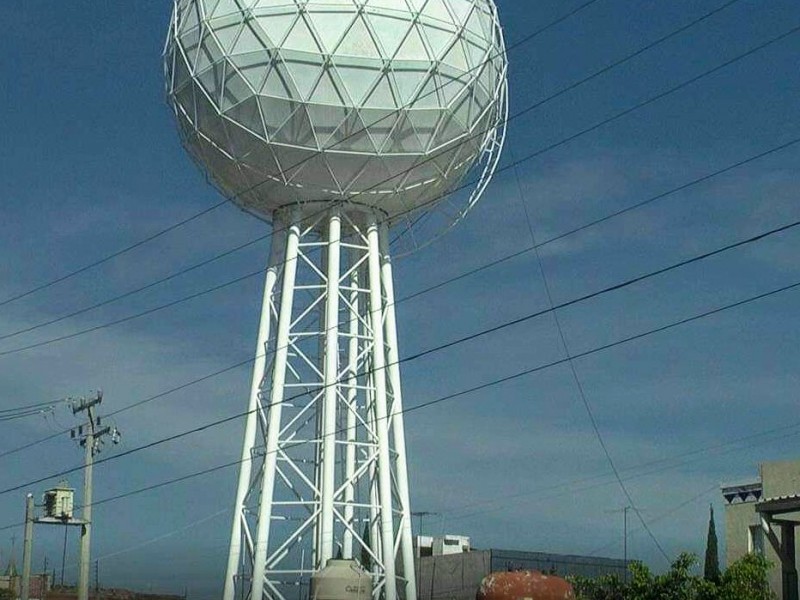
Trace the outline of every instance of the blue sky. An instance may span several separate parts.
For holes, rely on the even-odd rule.
[[[160,54],[171,3],[165,0],[103,2],[30,0],[3,7],[8,26],[0,39],[2,128],[0,183],[4,212],[0,225],[0,298],[9,297],[147,236],[220,200],[184,153],[164,99]],[[798,136],[799,33],[666,98],[520,166],[523,198],[510,171],[500,174],[467,220],[437,243],[396,263],[398,296],[409,294],[531,244],[521,202],[525,201],[538,240],[559,234]],[[610,513],[626,503],[595,437],[568,368],[561,366],[407,416],[413,509],[441,512],[424,523],[427,531],[471,534],[475,546],[621,555],[621,515]],[[582,359],[574,363],[607,445],[623,475],[637,475],[636,466],[796,422],[798,292],[794,291]],[[256,278],[149,317],[34,350],[0,357],[0,407],[11,407],[104,389],[107,412],[249,357],[254,346],[261,282]],[[800,218],[797,194],[798,145],[541,249],[541,255],[555,301],[559,303]],[[105,584],[181,592],[186,584],[194,598],[215,598],[222,576],[236,472],[231,469],[96,508],[94,548]],[[741,0],[708,21],[512,123],[505,162],[552,144],[800,24],[800,7],[791,0]],[[559,315],[573,354],[798,280],[799,233],[792,231],[564,310]],[[719,1],[632,2],[602,0],[510,54],[512,114],[719,5]],[[60,285],[0,308],[0,334],[21,329],[137,287],[267,232],[267,226],[229,205],[159,240]],[[630,480],[628,489],[649,520],[696,498],[651,528],[668,553],[703,550],[709,501],[718,509],[718,531],[724,531],[718,483],[755,476],[759,461],[795,458],[799,426],[735,452],[699,454],[691,463]],[[401,355],[407,355],[546,307],[547,301],[535,256],[530,254],[399,305]],[[548,315],[404,365],[406,404],[417,404],[563,357],[553,319]],[[97,500],[239,458],[242,424],[237,422],[96,468]],[[245,409],[250,371],[242,368],[116,417],[127,449]],[[258,269],[267,257],[263,243],[127,300],[29,334],[0,341],[0,352],[122,317]],[[66,436],[2,460],[2,488],[80,463],[81,452]],[[573,0],[499,1],[509,45],[580,3]],[[76,422],[64,406],[51,416],[0,424],[0,453]],[[62,531],[37,529],[35,566],[60,564]],[[652,542],[632,524],[629,552],[659,569],[665,565]],[[21,521],[25,496],[20,492],[0,496],[5,522]],[[77,538],[70,538],[67,579],[74,579]],[[5,557],[13,531],[0,534]],[[176,529],[168,538],[130,549]],[[48,485],[31,486],[37,497]]]

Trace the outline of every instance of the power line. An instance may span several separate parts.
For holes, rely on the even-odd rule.
[[[750,55],[800,30],[800,27],[796,27],[780,35],[747,51],[743,54],[735,58],[729,60],[725,63],[672,88],[652,98],[630,108],[588,128],[581,131],[558,143],[548,146],[525,158],[515,161],[515,165],[508,165],[502,169],[510,168],[535,156],[543,153],[560,145],[596,129],[601,126],[625,115],[652,102],[684,87],[690,83],[696,82],[697,80],[731,64],[735,61]],[[37,445],[55,437],[61,434],[55,434],[27,444],[23,446],[0,453],[0,458],[29,448]],[[225,369],[216,374],[220,374],[228,371],[253,361],[251,359]],[[203,377],[199,381],[207,380],[210,377]],[[182,389],[188,385],[184,385],[176,389]],[[139,405],[150,400],[140,401]],[[158,395],[155,397],[160,397],[163,395]]]
[[[789,148],[800,143],[800,136],[706,174],[619,210],[564,232],[548,238],[543,241],[484,264],[401,298],[396,301],[398,304],[415,298],[503,263],[570,236],[586,230],[622,215],[628,213],[715,178],[768,156]]]
[[[68,401],[62,398],[62,400],[36,403],[10,408],[0,409],[0,423],[13,421],[34,416],[45,416],[53,413],[58,405]]]
[[[45,407],[45,408],[19,412],[18,413],[0,416],[0,422],[4,422],[13,421],[25,418],[32,416],[43,415],[51,411],[52,413],[53,407]]]
[[[637,334],[575,354],[568,359],[561,359],[547,363],[430,401],[404,409],[400,412],[407,414],[527,376],[573,360],[586,357],[690,323],[800,287],[799,281],[749,298],[700,313],[642,333]],[[121,453],[98,460],[94,464],[99,464],[127,456],[172,441],[228,423],[248,415],[252,411],[246,411],[171,436],[165,437]],[[510,322],[460,339],[401,359],[397,363],[407,362],[438,351],[510,326]],[[0,490],[1,495],[35,484],[82,470],[84,466],[78,466],[12,487]],[[286,403],[304,396],[305,392],[283,399],[280,403]],[[391,362],[383,368],[387,368],[395,364]],[[528,319],[524,319],[511,322],[518,323]],[[226,467],[221,465],[217,470]],[[552,309],[558,310],[561,306]]]
[[[143,493],[206,475],[238,465],[251,459],[240,459],[181,476],[109,497],[94,503],[93,505],[109,503]],[[541,492],[564,488],[596,479],[603,476],[579,479],[542,489],[537,490],[537,501],[547,500],[560,497],[580,491],[584,491],[594,489],[615,483],[614,480],[582,487],[576,490],[568,490],[564,492],[547,496],[541,496]],[[663,472],[688,464],[694,461],[685,461],[658,469],[637,474],[624,478],[628,481]],[[451,518],[451,520],[458,520],[468,518],[498,509],[490,509]],[[798,435],[794,433],[762,441],[760,444],[772,442]],[[741,451],[753,447],[759,444],[752,444],[730,449],[725,452]],[[742,437],[725,443],[731,445],[743,441],[747,437]],[[713,450],[717,446],[710,446],[707,450]],[[639,468],[643,465],[632,467],[628,470]],[[496,501],[507,501],[507,497]],[[20,526],[23,524],[16,524],[8,527]],[[672,459],[682,456],[678,455]],[[800,426],[799,422],[795,427]]]
[[[536,151],[521,158],[496,170],[496,174],[508,170],[560,147],[617,120],[658,101],[699,81],[728,67],[797,33],[800,29],[800,24],[777,36],[757,45],[738,55],[724,62],[647,99],[575,133],[570,136]],[[447,194],[452,194],[473,185],[475,181],[451,189]],[[419,206],[414,210],[419,210],[436,202],[440,199],[435,198]],[[527,111],[533,110],[532,106],[510,117],[508,121],[523,115]]]
[[[57,405],[65,402],[68,400],[62,399],[61,400],[41,402],[9,408],[0,409],[0,417],[6,413],[13,413],[15,412],[32,410],[56,406]]]
[[[719,450],[721,454],[741,451],[765,444],[797,436],[799,432],[794,431],[774,437],[774,434],[800,428],[800,421],[791,424],[758,432],[745,436],[739,436],[731,440],[694,449],[690,451],[657,460],[642,463],[621,469],[621,472],[634,472],[657,465],[664,465],[658,468],[646,470],[624,477],[626,482],[662,473],[677,468],[698,462],[701,458],[682,460],[692,456],[697,457]],[[448,510],[439,509],[444,512],[457,514],[449,520],[459,520],[473,517],[495,511],[507,506],[510,500],[517,500],[532,496],[540,497],[543,492],[554,491],[574,485],[606,479],[607,475],[602,474],[582,478],[534,490],[473,502],[455,507]],[[607,486],[616,482],[612,479],[584,487],[581,491]],[[463,512],[468,509],[501,504],[499,506],[476,511]],[[728,448],[746,441],[753,442],[738,447]],[[773,436],[765,440],[754,441],[765,436]],[[562,494],[558,494],[547,498],[557,497]]]
[[[600,430],[593,410],[589,402],[583,385],[576,368],[558,315],[558,311],[553,309],[554,302],[547,275],[538,249],[534,230],[526,204],[518,169],[513,170],[526,222],[546,295],[547,303],[559,336],[560,344],[563,350],[573,380],[587,414],[591,427],[618,484],[630,507],[634,512],[656,547],[665,559],[669,562],[669,558],[661,544],[642,517],[641,512],[622,478]]]
[[[539,489],[533,492],[528,492],[490,499],[471,505],[489,505],[501,503],[517,498],[535,496],[534,501],[540,502],[578,493],[593,490],[615,484],[618,482],[613,478],[577,488],[573,487],[576,485],[604,479],[606,475],[595,475],[590,477],[585,477]],[[701,459],[696,459],[676,463],[627,476],[622,479],[627,482],[664,473],[695,462]],[[767,439],[760,442],[727,449],[722,453],[739,452],[763,444],[770,443],[797,436],[798,432]],[[475,517],[503,509],[504,505],[460,514],[449,517],[449,521],[460,521],[464,519],[474,519]],[[647,463],[630,467],[622,471],[633,471],[643,468]],[[713,451],[716,446],[710,446],[704,450],[701,449],[698,453],[703,452]],[[565,490],[545,496],[541,493],[557,490]],[[739,440],[727,442],[726,446],[739,443]],[[453,512],[462,509],[459,507],[445,512]],[[682,455],[677,455],[667,460],[674,460]]]
[[[523,255],[632,211],[710,180],[761,159],[787,149],[800,143],[800,136],[777,145],[679,185],[641,201],[547,239],[484,264],[396,300],[396,305],[411,300]],[[115,302],[156,286],[236,252],[244,248],[265,240],[270,235],[263,235],[192,266],[139,288],[62,316],[7,334],[0,336],[0,340],[6,339],[51,325]],[[18,352],[69,339],[92,332],[96,328],[88,328],[76,333],[60,336],[32,345],[14,349],[9,352]],[[102,327],[120,324],[133,319],[162,310],[175,304],[169,303],[142,313],[114,321]],[[200,293],[205,294],[263,273],[263,269]],[[198,296],[192,295],[175,302],[183,302]]]
[[[243,460],[237,460],[183,476],[143,487],[97,501],[92,502],[93,506],[108,503],[185,481],[241,464]],[[800,421],[789,426],[784,426],[737,438],[726,442],[697,449],[671,457],[633,466],[623,470],[634,470],[642,467],[669,461],[689,455],[701,454],[757,437],[792,428],[800,427]],[[575,480],[552,486],[538,489],[534,492],[512,496],[462,506],[445,512],[457,510],[483,504],[495,503],[522,496],[537,494],[537,500],[546,500],[563,496],[563,493],[547,496],[541,496],[541,492],[550,491],[603,478],[603,474]],[[662,472],[688,464],[695,461],[685,461],[658,469],[630,476],[624,479],[627,481]],[[491,512],[498,509],[490,509],[450,518],[457,520]],[[583,491],[593,489],[614,483],[614,480],[584,487],[576,491]],[[24,521],[0,527],[0,531],[7,530],[24,526]],[[797,432],[766,440],[759,443],[767,443],[792,436],[797,435]],[[740,451],[753,447],[759,444],[750,444],[745,446],[730,449],[725,452]]]
[[[96,558],[95,561],[103,561],[153,544],[176,535],[177,534],[212,520],[224,514],[232,512],[230,508],[225,508],[193,521],[170,531],[123,549],[106,554]],[[69,566],[76,566],[74,564]]]
[[[630,337],[575,355],[573,359],[584,357],[614,347],[691,322],[735,308],[793,289],[800,287],[800,282],[780,288],[708,311],[635,336]],[[241,464],[243,460],[239,459],[230,462],[130,491],[94,502],[93,506],[116,501],[136,495],[206,475]],[[440,403],[497,385],[556,365],[565,363],[568,359],[563,359],[552,363],[536,367],[527,371],[503,378],[452,394],[418,405],[404,409],[403,413],[418,411]],[[0,531],[21,526],[21,524],[13,524],[0,528]],[[32,485],[43,480],[24,485]],[[59,473],[50,477],[59,477]],[[0,495],[7,492],[6,491],[0,491]],[[252,460],[252,457],[244,460]]]
[[[507,118],[505,124],[518,117],[522,116],[616,68],[649,50],[699,24],[739,1],[729,1],[623,57],[608,64],[602,68],[542,99],[518,113]],[[0,340],[7,339],[39,329],[91,311],[116,302],[152,288],[221,259],[269,238],[281,228],[260,236],[227,251],[146,285],[53,319],[0,336]],[[507,52],[519,46],[591,5],[598,0],[593,0],[580,6],[573,11],[540,29],[508,48]],[[396,175],[375,184],[358,194],[363,194],[393,179]],[[434,203],[465,187],[465,185],[433,199]],[[467,139],[483,136],[497,126],[495,125],[485,131],[481,131]],[[268,182],[269,178],[240,193],[247,193]],[[399,217],[414,212],[418,209],[411,209],[400,213]],[[407,173],[420,165],[401,171],[400,175]],[[441,153],[428,158],[424,163],[439,157]],[[307,158],[294,165],[290,169],[300,166]],[[348,139],[338,141],[334,146]],[[466,188],[476,183],[472,181]],[[449,81],[440,86],[447,85]]]
[[[472,518],[508,507],[510,500],[517,500],[525,497],[536,496],[536,501],[547,500],[578,492],[587,491],[607,486],[617,482],[614,478],[567,491],[546,496],[542,496],[542,492],[551,491],[570,487],[576,484],[585,483],[605,479],[605,475],[596,475],[532,491],[474,503],[465,506],[468,507],[495,504],[501,504],[495,507],[459,514],[449,519],[455,521]],[[623,478],[627,482],[663,473],[680,467],[699,462],[703,457],[687,460],[640,472]],[[764,444],[770,443],[797,436],[799,432],[795,431],[790,433],[745,445],[726,449],[721,454],[746,450]],[[738,444],[752,436],[743,436],[721,444],[695,450],[694,454],[705,454],[713,451],[718,448]],[[630,467],[621,471],[635,471],[655,462],[673,461],[683,456],[679,454],[659,461],[653,461]],[[463,510],[464,506],[452,510],[448,512]],[[800,423],[794,423],[793,428],[800,427]],[[768,432],[763,432],[759,435],[763,437]]]
[[[790,230],[800,225],[800,220],[795,222],[767,231],[713,250],[630,279],[562,303],[549,309],[537,311],[524,316],[475,333],[430,349],[425,350],[401,359],[400,363],[411,361],[422,357],[501,330],[521,324],[553,311],[562,309],[638,283],[645,280],[747,245]],[[192,386],[253,362],[256,358],[249,358],[161,393],[141,400],[113,412],[109,416],[117,415],[175,392]],[[69,430],[63,432],[49,435],[44,438],[1,453],[0,458],[29,448],[54,438]],[[232,418],[243,416],[249,413],[243,413]],[[268,357],[274,350],[263,355]]]
[[[640,282],[735,249],[761,241],[767,238],[783,233],[800,226],[800,220],[778,227],[744,239],[672,264],[667,266],[570,300],[548,309],[535,312],[445,344],[418,353],[402,359],[400,363],[418,359],[422,357],[506,328],[515,326],[548,313],[575,305],[611,292],[620,290]],[[167,392],[149,397],[110,414],[115,415],[187,387],[250,363],[255,358],[242,361],[194,381],[177,387]],[[245,278],[240,277],[222,286],[229,285]],[[158,307],[139,315],[148,314],[160,309]],[[163,306],[171,306],[181,301],[178,300]],[[0,458],[13,452],[8,451],[0,455]],[[59,434],[47,436],[46,440],[51,439]],[[26,444],[26,449],[37,443]],[[212,290],[218,290],[221,286],[216,286]],[[192,295],[195,297],[207,291]],[[251,277],[253,273],[244,277]],[[127,320],[137,317],[135,315]]]
[[[555,149],[566,143],[584,135],[654,102],[681,89],[787,37],[800,30],[800,25],[796,27],[754,47],[741,54],[650,98],[599,122],[568,137],[541,149],[498,170],[498,172],[516,167],[533,158]],[[262,269],[202,292],[197,293],[141,313],[114,321],[110,324],[93,327],[81,331],[36,343],[0,352],[0,357],[40,347],[52,343],[74,338],[109,326],[126,322],[159,311],[163,309],[223,288],[263,273],[267,269]],[[473,184],[466,184],[447,192],[436,200],[449,195]],[[519,117],[537,105],[533,105],[506,119],[508,120]],[[417,207],[399,214],[413,213],[421,207]],[[273,229],[272,233],[260,239],[266,239],[278,231]],[[436,155],[425,160],[435,159]]]
[[[713,491],[717,490],[719,486],[715,485],[708,488],[682,502],[676,506],[660,514],[656,517],[648,521],[647,525],[650,526],[674,514],[683,508],[697,501],[706,496]],[[600,552],[617,544],[619,542],[615,541],[603,545],[592,550],[587,553],[588,556],[592,556],[597,554]]]
[[[58,277],[10,297],[0,302],[1,307],[51,287],[101,265],[159,238],[227,204],[228,198],[207,208],[121,249]],[[521,46],[586,9],[601,0],[588,0],[574,9],[552,21],[492,56],[491,60],[500,57]],[[339,140],[325,150],[331,149],[374,126],[390,116],[412,106],[420,100],[439,91],[449,84],[459,80],[483,66],[481,65],[468,70],[452,80],[448,80],[404,106],[398,108],[374,122],[358,130]],[[232,199],[253,191],[271,179],[267,178],[254,186],[236,194]],[[291,166],[288,170],[296,168],[320,154],[319,151]]]
[[[255,238],[214,256],[164,277],[124,293],[43,322],[8,333],[0,335],[0,341],[8,339],[24,334],[29,333],[50,325],[56,324],[97,309],[117,302],[153,288],[222,259],[246,248],[268,239],[273,234],[269,233]]]
[[[171,232],[213,211],[227,203],[227,200],[217,203],[189,217],[119,250],[47,282],[38,285],[25,291],[10,297],[0,302],[1,307],[29,296],[35,293],[53,286],[112,260],[117,257],[127,253]]]
[[[93,326],[79,331],[4,351],[0,351],[0,357],[6,356],[49,345],[81,336],[140,318],[206,295],[244,281],[265,272],[266,268],[255,271],[220,284],[158,306],[99,325]]]

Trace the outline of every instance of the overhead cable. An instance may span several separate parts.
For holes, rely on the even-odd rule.
[[[99,504],[109,503],[136,495],[196,478],[238,465],[245,461],[239,460],[227,463],[175,478],[129,491],[91,503],[93,507]],[[566,488],[605,477],[603,474],[579,479],[543,488],[539,488],[534,492],[522,494],[526,496],[537,495],[536,501],[547,500],[597,488],[613,484],[612,480],[575,489],[554,495],[542,496],[542,492]],[[691,451],[690,454],[700,454],[739,443],[744,440],[765,435],[791,427],[795,428],[800,427],[800,421],[789,426],[784,426],[764,431]],[[628,481],[683,466],[686,462],[669,465],[658,470],[632,475],[624,479]],[[687,455],[685,453],[670,457],[632,466],[624,470],[633,470],[649,465],[672,460]],[[727,450],[728,452],[745,450],[760,444],[769,443],[790,436],[785,435],[778,438],[768,439],[758,443]],[[512,495],[479,503],[484,504],[502,502],[507,503],[509,499],[516,499],[521,495]],[[471,517],[498,509],[487,510],[454,517],[448,517],[448,520],[458,520]],[[0,527],[0,532],[24,526],[24,522],[18,522]],[[451,510],[460,510],[463,506]],[[795,431],[791,436],[798,435]],[[472,504],[465,507],[471,507],[476,504]]]
[[[588,400],[585,390],[574,363],[558,313],[554,308],[554,302],[548,278],[537,245],[536,237],[527,206],[518,169],[514,168],[513,172],[517,186],[519,198],[524,214],[540,275],[542,280],[549,309],[559,336],[560,344],[566,359],[574,383],[588,417],[592,429],[620,489],[642,525],[664,559],[670,562],[670,558],[657,538],[642,517],[641,512],[622,478],[599,427],[593,410]]]
[[[555,149],[567,143],[648,105],[706,77],[791,35],[800,31],[800,26],[796,26],[790,30],[762,43],[727,61],[643,101],[574,134],[500,168],[498,172],[516,167],[525,162]],[[245,280],[267,271],[262,269],[212,288],[143,312],[133,316],[118,319],[111,324],[120,324],[159,311],[163,309]],[[56,342],[74,338],[106,327],[111,325],[100,325],[70,334],[32,344],[0,352],[0,357],[36,348]],[[435,200],[436,201],[459,190],[472,184],[466,184],[449,191]],[[509,118],[515,118],[532,109],[532,106]],[[260,238],[265,239],[281,229],[273,229],[272,233]],[[409,209],[406,213],[415,212],[419,208]],[[435,156],[424,160],[432,160]]]
[[[695,495],[681,502],[677,505],[660,514],[647,522],[648,526],[655,524],[668,517],[673,515],[685,507],[696,502],[711,493],[718,490],[719,486],[715,484]],[[616,539],[615,541],[605,544],[586,553],[587,556],[593,556],[619,543]],[[637,531],[628,532],[629,535]]]
[[[538,311],[434,348],[423,351],[400,360],[401,363],[417,359],[421,357],[483,336],[531,320],[555,310],[559,310],[600,296],[682,267],[767,238],[790,230],[800,225],[800,220],[789,224],[769,230],[711,251],[672,264],[666,267],[644,274],[565,302],[546,310]],[[145,398],[113,412],[109,416],[117,415],[221,375],[251,363],[260,356],[243,360],[191,381],[185,383],[158,394]],[[70,430],[66,430],[0,453],[0,458],[22,451],[55,438]],[[264,354],[265,357],[276,350]]]
[[[718,443],[705,446],[663,458],[633,465],[619,470],[624,473],[632,473],[623,477],[626,482],[656,475],[701,461],[707,454],[719,451],[720,455],[734,452],[738,452],[800,435],[800,420],[790,424],[757,432]],[[449,521],[467,519],[507,508],[510,502],[532,497],[541,498],[543,493],[567,488],[579,484],[592,484],[579,489],[584,491],[615,484],[615,479],[605,474],[598,474],[544,487],[538,486],[534,489],[512,494],[505,494],[449,508],[440,508],[437,512],[455,513],[455,516],[448,516]],[[558,497],[563,494],[556,494],[545,498]],[[476,511],[472,510],[479,507],[486,507]],[[656,465],[662,465],[656,468],[648,468]]]
[[[262,241],[270,239],[274,234],[284,229],[278,228],[269,233],[255,238],[217,255],[143,286],[94,304],[43,322],[1,335],[0,341],[34,331],[46,326],[54,324],[111,304],[150,289],[226,257]],[[538,101],[521,112],[506,118],[506,124],[517,117],[528,113],[627,62],[658,45],[697,25],[702,22],[739,1],[740,0],[730,0],[719,7],[708,12],[686,24],[653,41],[620,59],[614,61],[606,66]],[[572,12],[532,34],[510,48],[515,48],[592,4],[594,0],[582,5]],[[462,186],[432,200],[437,202],[448,195],[464,188]],[[240,193],[243,194],[251,191],[270,180],[267,179]],[[368,191],[389,181],[391,178],[379,182],[361,193]],[[315,155],[310,156],[289,169],[294,169]],[[399,216],[413,212],[418,209],[411,209],[399,214]],[[435,88],[421,97],[436,92]],[[436,153],[429,161],[440,156]],[[479,132],[479,137],[489,130]],[[404,174],[411,169],[407,169],[399,174]],[[326,209],[321,209],[320,214],[324,213]],[[359,134],[359,130],[350,135]],[[348,138],[336,142],[340,143]],[[472,186],[474,182],[467,185]]]
[[[540,365],[472,387],[420,404],[406,408],[396,414],[411,413],[531,375],[568,362],[572,360],[583,358],[697,321],[736,308],[750,304],[800,287],[800,282],[796,282],[739,301],[708,310],[638,334],[633,335],[575,354],[568,359],[564,358]],[[252,411],[245,411],[210,423],[139,446],[115,455],[96,460],[94,464],[97,465],[114,460],[232,422],[249,414]],[[446,348],[477,338],[509,326],[508,323],[503,325],[484,330],[449,343],[400,359],[397,363],[407,362]],[[19,490],[35,484],[83,470],[86,465],[81,465],[1,490],[0,495]],[[306,396],[307,391],[282,399],[281,404]],[[384,368],[393,367],[395,363],[388,363]],[[523,322],[525,318],[513,321],[516,323]],[[255,410],[261,410],[268,407],[261,407]],[[323,385],[318,388],[323,389],[327,386]]]
[[[0,307],[14,302],[56,285],[130,252],[175,230],[210,213],[228,203],[226,199],[123,248],[76,269],[0,301]],[[582,4],[538,29],[491,57],[492,60],[501,56],[529,42],[550,29],[583,11],[601,0],[588,0]],[[474,67],[456,78],[449,80],[420,96],[407,105],[395,109],[392,113],[402,111],[427,96],[436,93],[445,86],[458,80],[480,67]],[[376,125],[391,115],[391,113],[339,140],[326,149],[331,149],[338,145]],[[287,170],[292,170],[318,155],[317,152],[293,165]],[[269,180],[269,178],[250,189],[243,191],[239,195],[252,191]],[[739,0],[733,0],[725,4],[721,9]]]
[[[737,58],[731,59],[719,67],[713,69],[691,79],[690,82],[696,82],[698,79],[753,53],[787,37],[792,34],[800,30],[800,27],[796,27],[754,48],[752,48]],[[594,130],[606,123],[611,122],[624,114],[629,114],[636,109],[649,104],[654,99],[650,99],[626,110],[589,128],[575,134],[563,142],[569,141],[584,134]],[[31,442],[19,447],[0,453],[0,458],[35,446],[56,437],[61,434],[53,434],[44,438]],[[250,359],[224,369],[212,375],[201,378],[201,381],[211,378],[251,362],[255,359]],[[685,86],[686,83],[658,95],[658,99],[664,96]],[[530,155],[515,163],[523,162],[530,159],[534,155]],[[174,390],[183,389],[193,383],[180,386]],[[534,154],[543,154],[548,149],[546,148]],[[548,147],[552,149],[561,144],[559,143]],[[512,167],[515,165],[508,165],[503,169]],[[155,397],[162,397],[162,394]]]

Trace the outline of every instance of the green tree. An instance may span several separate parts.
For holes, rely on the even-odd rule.
[[[718,583],[720,579],[720,573],[718,553],[718,542],[715,527],[713,504],[710,508],[710,515],[705,555],[704,574],[705,580]]]
[[[775,600],[776,596],[771,591],[768,584],[768,572],[771,564],[762,556],[757,554],[747,554],[727,568],[721,579],[718,600]]]
[[[631,577],[629,583],[625,584],[617,576],[606,576],[593,579],[578,577],[570,578],[578,600],[777,600],[769,589],[767,577],[769,564],[763,557],[756,555],[747,555],[731,565],[720,577],[718,583],[692,574],[697,565],[697,557],[691,554],[681,554],[672,564],[668,572],[655,576],[648,567],[638,562],[632,562],[630,566]]]
[[[625,585],[617,576],[609,576],[593,579],[575,577],[572,581],[577,597],[581,600],[717,600],[714,596],[709,594],[708,585],[701,579],[691,574],[691,570],[698,563],[695,555],[683,553],[675,560],[668,571],[660,575],[654,575],[646,565],[636,561],[630,563],[630,581]]]
[[[370,524],[368,521],[365,525],[362,537],[364,544],[361,550],[361,566],[368,572],[370,572],[372,568],[372,560],[371,556],[366,548],[370,545]]]

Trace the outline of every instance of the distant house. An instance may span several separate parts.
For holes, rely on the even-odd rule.
[[[758,478],[722,486],[722,494],[725,500],[726,548],[727,563],[731,564],[749,552],[764,555],[773,565],[769,575],[770,586],[780,600],[798,600],[797,541],[795,537],[795,529],[800,521],[800,460],[779,462],[767,462],[760,465]]]

